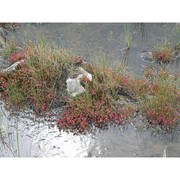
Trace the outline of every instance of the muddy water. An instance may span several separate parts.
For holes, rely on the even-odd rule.
[[[100,130],[94,129],[92,132],[85,135],[74,135],[71,133],[59,132],[54,122],[49,122],[43,119],[37,120],[35,116],[29,111],[20,112],[12,114],[5,110],[2,102],[0,102],[0,156],[5,157],[17,156],[24,157],[51,157],[55,156],[64,157],[180,157],[180,138],[179,134],[180,130],[179,126],[175,132],[168,134],[152,132],[151,130],[138,131],[134,126],[129,125],[124,129],[115,127],[111,127],[107,130]],[[113,63],[117,61],[123,61],[125,53],[124,50],[126,43],[124,35],[124,24],[70,24],[22,24],[21,29],[12,34],[9,35],[10,38],[14,38],[22,45],[26,36],[30,37],[35,42],[35,35],[45,35],[48,41],[53,41],[63,48],[71,48],[76,54],[83,55],[89,62],[93,57],[104,56]],[[142,64],[145,65],[150,63],[142,60],[140,52],[145,51],[145,52],[152,51],[155,45],[160,42],[164,42],[170,39],[175,44],[177,39],[177,35],[175,31],[175,24],[147,24],[142,28],[132,25],[133,35],[132,45],[130,49],[127,63],[130,70],[136,73],[142,73]],[[173,71],[179,72],[179,64],[173,65],[171,67]]]

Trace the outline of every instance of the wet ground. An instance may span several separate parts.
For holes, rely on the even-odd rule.
[[[49,122],[42,119],[36,122],[36,117],[28,111],[23,113],[11,114],[5,110],[2,102],[0,102],[0,157],[7,157],[15,156],[26,157],[51,157],[55,156],[64,157],[180,157],[180,142],[179,129],[169,134],[159,133],[152,133],[152,130],[146,130],[139,132],[134,126],[129,125],[124,129],[115,127],[111,127],[107,130],[100,130],[94,129],[92,132],[85,135],[74,135],[71,133],[59,132],[54,122]],[[113,23],[105,24],[85,24],[65,24],[22,24],[21,28],[14,33],[9,34],[9,38],[15,38],[21,46],[25,40],[25,36],[35,41],[35,35],[45,35],[48,41],[53,41],[63,48],[70,48],[77,54],[82,55],[90,62],[93,58],[97,61],[97,56],[104,56],[112,63],[124,61],[126,44],[124,33],[124,24]],[[151,52],[158,43],[170,40],[175,44],[179,37],[176,31],[175,24],[146,24],[143,26],[131,24],[132,34],[133,39],[129,54],[125,63],[128,65],[129,69],[135,73],[141,73],[143,70],[142,66],[150,63],[142,58],[143,53]],[[177,62],[170,65],[173,72],[179,73],[179,63]]]

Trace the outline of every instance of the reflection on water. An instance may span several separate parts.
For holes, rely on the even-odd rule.
[[[179,157],[180,155],[180,139],[178,135],[172,139],[172,135],[169,135],[169,138],[161,135],[153,136],[150,131],[146,131],[142,133],[137,132],[134,127],[130,125],[125,129],[123,130],[117,127],[111,127],[107,130],[100,130],[94,129],[93,132],[89,133],[85,135],[74,135],[73,133],[61,132],[60,133],[58,129],[52,122],[50,123],[46,121],[33,121],[33,114],[29,114],[29,117],[25,117],[23,112],[18,116],[10,116],[6,110],[1,106],[1,121],[2,125],[1,130],[1,136],[0,157],[10,157],[14,156],[27,157],[52,157],[56,156],[61,157],[174,157],[172,156]],[[18,142],[17,139],[17,134],[18,136]],[[19,147],[19,153],[18,150],[18,145]]]
[[[138,132],[133,126],[129,125],[126,129],[122,130],[116,127],[111,127],[107,130],[100,130],[94,129],[91,133],[84,135],[73,135],[73,133],[60,132],[54,123],[46,121],[35,121],[34,115],[30,113],[20,113],[18,116],[12,115],[4,109],[3,103],[1,101],[0,116],[0,156],[3,157],[19,156],[24,157],[51,157],[55,156],[64,157],[175,157],[180,157],[180,143],[179,130],[174,134],[169,134],[162,135],[158,134],[154,135],[151,131]],[[94,57],[103,55],[112,62],[121,61],[124,56],[124,52],[123,50],[126,46],[124,35],[124,28],[123,24],[82,24],[23,24],[21,29],[14,34],[10,34],[10,38],[16,38],[21,44],[27,36],[33,41],[35,40],[35,34],[41,35],[45,35],[49,41],[52,40],[60,46],[58,47],[68,48],[72,48],[77,54],[82,55],[88,60],[90,60]],[[147,24],[144,26],[143,39],[139,27],[132,25],[133,31],[135,35],[131,44],[128,60],[128,66],[133,72],[138,73],[142,71],[142,65],[145,65],[151,62],[141,60],[142,51],[148,52],[153,50],[154,47],[157,43],[167,41],[170,37],[175,44],[176,36],[174,24],[165,25],[155,24]],[[179,72],[179,63],[171,65],[173,70]]]

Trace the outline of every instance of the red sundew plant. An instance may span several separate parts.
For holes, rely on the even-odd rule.
[[[154,53],[154,55],[153,53],[155,59],[160,63],[170,63],[172,61],[173,55],[173,49],[171,45],[167,44],[164,44],[159,47],[157,49]]]
[[[168,108],[164,107],[166,108],[162,111],[164,112],[154,109],[150,109],[145,111],[145,115],[148,122],[153,125],[160,125],[161,127],[165,127],[169,126],[169,125],[173,127],[174,126],[177,124],[178,116],[178,111],[175,109],[171,107],[166,107]]]
[[[155,81],[157,82],[152,83],[150,87],[150,95],[149,99],[144,99],[142,102],[141,109],[143,110],[143,114],[149,123],[153,125],[158,125],[162,127],[172,127],[176,126],[180,117],[180,110],[179,106],[180,98],[180,92],[178,86],[177,86],[171,82],[173,80],[168,80],[167,77],[165,79],[161,77],[158,77],[160,78]]]
[[[120,80],[120,84],[121,86],[126,88],[126,86],[127,88],[130,82],[130,78],[131,77],[122,75]]]
[[[127,119],[130,116],[132,116],[132,109],[128,108],[117,109],[115,110],[112,108],[105,105],[103,101],[100,101],[96,103],[95,102],[94,106],[89,107],[84,105],[82,109],[80,111],[79,107],[72,107],[66,108],[66,110],[61,114],[61,118],[57,120],[58,127],[61,129],[80,132],[87,132],[90,128],[93,125],[100,128],[106,127],[111,124],[116,125],[124,125],[128,122]],[[80,103],[79,100],[78,103]]]
[[[0,73],[0,92],[3,93],[3,94],[6,98],[8,95],[7,89],[7,85],[6,80],[7,82],[6,78],[1,74],[3,73]]]
[[[10,64],[12,64],[16,62],[25,58],[26,56],[26,51],[24,50],[24,51],[16,52],[12,53],[9,57],[8,60]]]

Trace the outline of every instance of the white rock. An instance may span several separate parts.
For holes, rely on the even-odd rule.
[[[90,82],[91,80],[92,82],[92,75],[86,71],[81,67],[80,67],[77,69],[79,74],[77,77],[78,78],[69,78],[66,80],[67,86],[67,90],[69,94],[70,95],[74,97],[77,95],[78,95],[84,92],[85,91],[84,87],[80,84],[81,80],[82,77],[84,76],[88,78]]]
[[[92,80],[92,75],[86,71],[81,67],[79,67],[79,70],[81,74],[77,76],[79,77],[76,78],[80,79],[84,76],[86,76],[91,82]]]
[[[70,95],[74,97],[77,95],[78,95],[84,92],[85,91],[84,87],[80,84],[80,80],[78,78],[74,78],[74,79],[69,78],[66,80],[67,86],[67,90]]]
[[[14,71],[18,65],[23,63],[24,61],[25,60],[21,60],[17,62],[16,62],[9,67],[3,70],[2,72],[5,72],[10,73]]]

